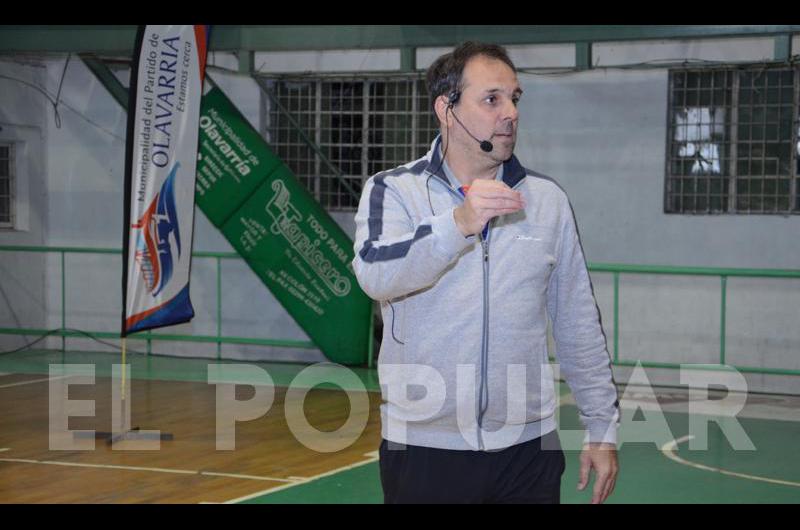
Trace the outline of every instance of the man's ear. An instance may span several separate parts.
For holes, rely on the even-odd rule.
[[[437,117],[439,121],[440,125],[445,126],[447,125],[446,121],[447,109],[449,102],[446,96],[441,95],[436,98],[434,107]]]

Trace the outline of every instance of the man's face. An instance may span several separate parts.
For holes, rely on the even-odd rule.
[[[517,77],[513,70],[502,61],[482,56],[476,56],[467,62],[462,75],[463,89],[461,96],[454,110],[461,121],[472,134],[480,140],[487,140],[493,144],[493,149],[489,154],[481,151],[478,143],[470,137],[457,122],[453,121],[450,125],[450,132],[456,141],[466,147],[468,152],[477,156],[488,157],[497,162],[502,162],[510,158],[515,147],[518,123],[518,113],[517,104],[522,93]]]

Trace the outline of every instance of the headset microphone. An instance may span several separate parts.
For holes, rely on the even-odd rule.
[[[449,95],[448,100],[449,104],[449,108],[453,116],[469,136],[473,138],[477,142],[478,142],[481,150],[487,153],[491,152],[493,149],[493,144],[487,140],[480,140],[469,131],[460,120],[455,113],[453,107],[460,97],[460,91],[452,91]]]
[[[479,143],[481,150],[487,153],[491,152],[493,149],[493,144],[487,140],[480,140],[473,135],[463,124],[458,117],[457,117],[454,112],[451,108],[451,112],[456,120],[470,137],[472,137],[475,141]]]

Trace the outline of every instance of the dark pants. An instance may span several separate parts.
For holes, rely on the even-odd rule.
[[[383,439],[380,448],[380,471],[385,503],[517,503],[560,504],[560,481],[565,468],[565,459],[558,440],[558,433],[554,431],[545,436],[498,451],[490,452],[459,450],[449,450],[390,443]]]

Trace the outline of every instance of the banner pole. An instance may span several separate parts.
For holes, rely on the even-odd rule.
[[[124,336],[121,340],[122,354],[122,366],[121,399],[120,403],[121,407],[120,432],[123,433],[127,431],[128,427],[125,415],[126,407],[125,409],[126,395],[126,339]]]

